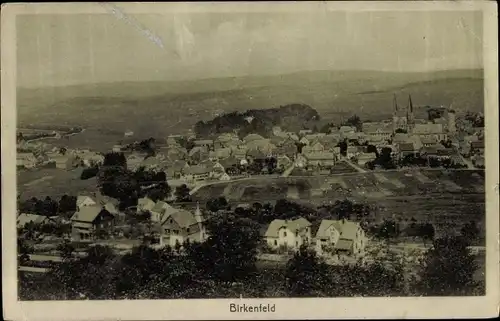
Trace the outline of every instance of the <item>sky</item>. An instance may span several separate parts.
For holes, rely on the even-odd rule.
[[[105,82],[183,80],[206,78],[283,74],[308,70],[335,70],[428,71],[450,69],[482,68],[482,12],[461,11],[363,12],[314,11],[304,12],[245,13],[239,12],[128,14],[124,16],[103,10],[103,14],[64,14],[52,15],[42,14],[17,16],[17,80],[20,87],[43,87]]]

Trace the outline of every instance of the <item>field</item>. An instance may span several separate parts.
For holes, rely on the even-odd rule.
[[[85,127],[87,132],[70,139],[71,144],[79,144],[81,139],[89,147],[114,144],[128,130],[132,130],[139,137],[165,137],[169,134],[183,132],[191,128],[197,121],[212,119],[216,113],[275,107],[292,103],[303,103],[315,108],[324,119],[336,121],[356,113],[364,120],[376,120],[390,117],[392,110],[392,95],[397,93],[401,105],[405,105],[408,93],[412,94],[414,106],[437,105],[448,106],[453,103],[454,109],[479,111],[483,110],[483,83],[481,70],[461,70],[432,73],[398,73],[363,71],[318,71],[298,73],[280,76],[228,78],[178,82],[120,83],[38,89],[18,89],[18,116],[19,126],[53,125]],[[416,108],[416,117],[425,117],[425,108]]]
[[[46,196],[59,199],[63,194],[73,195],[77,195],[86,191],[91,192],[95,191],[96,185],[96,179],[92,178],[87,180],[80,180],[81,169],[77,169],[69,171],[58,169],[38,169],[40,170],[25,171],[25,170],[17,172],[17,184],[18,194],[21,200],[28,199],[32,197],[42,198]]]
[[[414,217],[417,221],[425,221],[435,223],[438,234],[450,230],[458,231],[464,223],[474,220],[479,224],[480,230],[484,232],[485,210],[484,177],[484,171],[472,171],[468,170],[458,171],[423,170],[419,172],[404,172],[396,171],[360,173],[315,177],[259,178],[251,180],[234,181],[200,188],[198,192],[193,195],[194,200],[203,201],[213,197],[225,196],[232,203],[247,202],[273,202],[279,199],[285,199],[308,202],[315,205],[319,205],[346,198],[368,203],[375,209],[373,218],[376,222],[385,219],[392,219],[409,220]]]

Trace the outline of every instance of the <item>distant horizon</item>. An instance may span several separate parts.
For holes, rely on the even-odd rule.
[[[290,76],[296,74],[320,72],[334,73],[337,72],[356,72],[360,73],[363,72],[370,73],[415,74],[431,74],[443,72],[458,72],[462,71],[465,72],[484,71],[484,67],[477,67],[475,68],[464,68],[442,69],[437,69],[430,71],[406,71],[388,70],[366,69],[328,69],[306,70],[300,70],[281,73],[273,73],[254,75],[239,75],[215,77],[191,78],[187,78],[175,80],[176,79],[154,80],[126,80],[106,81],[82,83],[75,84],[46,86],[21,86],[19,85],[15,88],[22,89],[32,90],[41,89],[60,88],[93,86],[103,84],[108,85],[112,84],[133,83],[174,83],[191,82],[228,79],[237,78],[235,79],[252,78],[277,77],[282,76]]]

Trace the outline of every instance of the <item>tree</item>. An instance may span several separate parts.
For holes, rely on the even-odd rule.
[[[457,295],[462,296],[469,295],[477,284],[474,279],[474,274],[477,270],[477,266],[474,255],[471,254],[468,248],[469,243],[463,237],[447,236],[435,240],[432,248],[427,251],[421,263],[422,265],[419,274],[420,281],[417,285],[418,290],[424,295],[435,296],[442,296]]]
[[[367,146],[367,153],[375,153],[378,158],[379,156],[379,154],[377,149],[376,146],[369,144]]]
[[[354,115],[350,117],[342,124],[345,126],[350,126],[354,127],[359,131],[363,130],[362,129],[362,122],[359,116],[355,115]]]
[[[377,233],[379,238],[382,238],[387,240],[398,237],[399,235],[399,229],[398,225],[395,221],[389,220],[384,220]]]
[[[123,153],[117,152],[109,152],[111,153],[106,153],[104,156],[103,167],[114,167],[116,166],[121,167],[125,167],[126,169],[127,164],[125,155]]]
[[[344,141],[339,142],[338,147],[340,147],[340,154],[345,157],[346,155],[347,157],[347,149],[348,145],[346,140],[342,140]]]
[[[69,196],[65,194],[61,198],[59,202],[58,208],[58,212],[61,213],[72,212],[76,211],[76,207],[77,197],[75,196]]]
[[[189,202],[191,201],[190,190],[185,183],[181,185],[176,187],[174,194],[175,194],[176,200],[178,202]]]
[[[238,217],[232,213],[221,212],[212,216],[207,222],[207,229],[209,236],[206,242],[194,246],[190,251],[193,251],[192,256],[196,261],[198,268],[208,274],[210,278],[224,282],[233,282],[245,279],[256,272],[257,249],[261,242],[259,230],[260,226],[251,219]]]
[[[68,241],[64,241],[64,242],[58,245],[57,249],[60,253],[60,256],[65,260],[71,259],[76,248]]]
[[[297,297],[310,296],[318,296],[318,293],[321,293],[323,284],[326,277],[328,268],[326,264],[304,245],[300,247],[300,248],[288,262],[287,265],[285,275],[287,292],[291,296]]]
[[[468,241],[472,243],[472,242],[476,241],[478,237],[480,232],[476,221],[472,221],[468,223],[467,223],[462,227],[461,232],[462,237],[463,237]]]
[[[435,231],[434,226],[430,223],[426,223],[424,224],[420,224],[418,228],[418,233],[422,238],[425,246],[426,239],[431,241],[434,239]]]
[[[383,147],[380,154],[376,161],[382,168],[387,169],[392,169],[396,168],[394,161],[391,154],[392,154],[392,149],[389,147]]]
[[[228,203],[225,197],[221,196],[221,197],[211,199],[207,201],[206,207],[209,211],[214,212],[216,212],[220,210],[227,209],[228,207]]]
[[[86,180],[96,176],[98,174],[99,170],[98,166],[92,166],[94,167],[87,168],[83,170],[80,176],[81,181],[82,180]]]

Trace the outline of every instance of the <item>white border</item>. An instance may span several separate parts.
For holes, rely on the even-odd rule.
[[[223,299],[183,300],[99,301],[51,301],[17,302],[17,276],[15,234],[16,180],[15,163],[16,91],[16,74],[15,15],[22,13],[62,14],[67,13],[106,13],[105,8],[95,3],[21,4],[3,4],[1,12],[1,77],[2,93],[1,116],[2,198],[2,273],[4,318],[8,320],[117,320],[204,319],[216,320],[239,319],[282,319],[413,318],[439,318],[492,317],[498,315],[499,297],[499,247],[498,238],[499,224],[498,180],[498,79],[496,2],[477,1],[429,2],[366,2],[230,3],[116,3],[127,13],[146,13],[166,11],[182,12],[205,11],[233,12],[292,11],[302,12],[312,10],[361,11],[438,11],[479,10],[483,12],[483,55],[485,77],[484,82],[486,134],[486,192],[487,230],[486,237],[487,295],[483,297],[395,298],[343,298],[321,299],[263,299],[227,300]],[[276,304],[276,313],[229,313],[229,303],[264,304]]]

